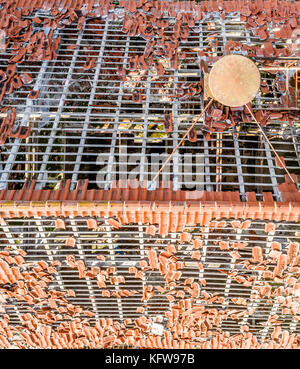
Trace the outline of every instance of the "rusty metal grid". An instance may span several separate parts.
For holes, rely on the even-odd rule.
[[[0,188],[21,188],[26,179],[37,179],[39,188],[56,188],[61,179],[71,179],[73,189],[78,179],[89,178],[90,188],[111,188],[114,180],[128,178],[130,174],[142,181],[150,182],[158,169],[158,165],[148,166],[154,155],[160,155],[161,163],[176,145],[195,117],[204,106],[204,101],[198,97],[182,101],[175,99],[166,102],[165,94],[174,92],[181,83],[198,82],[201,74],[196,51],[208,45],[210,33],[217,33],[218,40],[217,55],[223,55],[223,47],[229,39],[251,45],[262,43],[259,39],[251,36],[237,16],[228,15],[224,22],[215,18],[216,31],[210,31],[206,23],[201,23],[197,32],[191,33],[188,41],[180,44],[179,49],[194,48],[194,52],[187,52],[186,60],[180,60],[178,72],[167,68],[166,74],[170,80],[168,91],[157,89],[155,72],[150,70],[143,76],[132,76],[143,80],[134,90],[142,89],[144,100],[140,103],[132,103],[130,84],[114,78],[118,64],[127,68],[129,58],[136,54],[142,54],[146,41],[138,37],[131,38],[122,33],[120,23],[105,21],[94,23],[87,21],[81,34],[71,26],[57,32],[62,37],[57,60],[21,64],[18,70],[30,72],[34,76],[33,88],[41,91],[37,100],[27,99],[27,92],[24,87],[5,98],[4,106],[16,107],[19,123],[31,127],[31,134],[26,140],[10,139],[1,147],[0,160]],[[253,124],[243,123],[236,131],[232,130],[216,135],[208,142],[204,140],[200,130],[202,123],[197,126],[198,140],[195,144],[188,141],[178,151],[159,179],[172,180],[174,189],[239,190],[243,198],[246,192],[255,190],[259,197],[262,191],[271,191],[276,199],[281,199],[276,185],[282,182],[285,172],[277,167],[272,152]],[[266,131],[278,153],[285,157],[288,170],[292,173],[299,174],[299,127],[294,123],[290,126],[286,121],[274,120],[267,126]],[[262,74],[273,92],[265,96],[257,95],[252,105],[255,109],[280,110],[282,92],[272,90],[274,75]],[[173,112],[174,121],[173,134],[166,134],[163,127],[164,114]],[[96,68],[83,73],[82,68],[85,58],[90,56],[96,57]],[[9,49],[0,58],[0,67],[5,66],[10,54]],[[188,171],[182,176],[180,169],[184,163]],[[71,44],[77,45],[74,49],[66,49]],[[284,71],[280,76],[284,82],[286,75]],[[282,39],[275,44],[284,46]]]
[[[155,247],[158,252],[163,251],[167,244],[173,243],[177,248],[176,257],[187,265],[175,289],[183,290],[184,278],[193,278],[198,281],[204,278],[207,285],[200,290],[211,294],[216,293],[225,298],[223,305],[217,303],[207,304],[202,300],[196,300],[195,305],[204,303],[207,308],[232,309],[241,312],[256,307],[254,315],[247,315],[237,320],[228,319],[221,322],[220,328],[233,334],[240,334],[240,327],[245,324],[249,325],[250,331],[260,339],[268,338],[272,331],[272,326],[265,324],[269,318],[277,314],[278,320],[282,321],[282,328],[296,334],[300,334],[300,324],[293,321],[293,315],[282,314],[282,307],[276,303],[276,297],[272,297],[270,302],[266,297],[254,299],[249,296],[258,292],[255,289],[262,279],[262,271],[248,270],[241,264],[235,264],[234,268],[241,274],[257,276],[256,282],[250,287],[245,287],[217,270],[221,269],[229,272],[233,270],[233,262],[228,252],[220,250],[215,241],[230,240],[234,242],[246,242],[246,249],[238,250],[241,256],[240,261],[250,260],[253,246],[262,246],[264,258],[269,254],[271,242],[275,241],[281,244],[283,252],[287,249],[289,242],[300,242],[295,235],[300,229],[299,223],[277,222],[274,233],[264,233],[265,221],[252,221],[251,228],[237,231],[232,228],[231,219],[226,219],[227,225],[220,228],[204,227],[186,227],[185,231],[190,232],[195,236],[202,236],[203,244],[201,261],[205,269],[200,273],[197,267],[198,261],[191,259],[192,245],[178,243],[181,234],[172,233],[165,237],[145,235],[146,226],[141,224],[129,224],[116,231],[104,223],[105,219],[97,218],[98,228],[92,231],[88,229],[84,218],[64,218],[66,230],[55,229],[55,218],[36,219],[22,218],[18,219],[7,219],[0,229],[1,245],[0,250],[8,246],[14,249],[21,247],[27,252],[26,264],[35,263],[41,260],[48,262],[59,260],[62,264],[49,288],[62,289],[74,289],[76,296],[69,299],[72,304],[77,304],[95,313],[92,322],[100,317],[109,317],[117,320],[138,317],[137,306],[147,306],[144,313],[152,318],[169,310],[172,305],[165,296],[156,292],[146,305],[141,301],[144,285],[164,285],[165,281],[158,271],[148,271],[143,279],[136,279],[128,273],[129,266],[136,266],[146,255],[147,248]],[[125,276],[126,284],[112,285],[107,281],[107,288],[112,291],[116,291],[120,288],[134,289],[138,291],[136,295],[125,298],[103,298],[95,280],[89,279],[79,279],[77,269],[70,269],[65,262],[67,254],[72,254],[78,259],[83,259],[87,267],[96,266],[105,267],[116,266],[115,276]],[[11,299],[5,309],[13,324],[20,324],[19,316],[26,312],[26,303]],[[76,248],[65,247],[65,239],[71,236],[76,237]],[[241,297],[247,299],[247,306],[235,305],[230,298]],[[106,262],[98,261],[95,256],[100,254],[106,257]],[[269,281],[273,289],[278,288],[278,282]]]

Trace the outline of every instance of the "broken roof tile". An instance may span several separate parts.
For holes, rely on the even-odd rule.
[[[211,231],[219,237],[214,245],[217,250],[242,247],[241,254],[234,251],[230,253],[233,263],[244,262],[244,258],[251,259],[246,254],[245,242],[222,239],[223,231],[229,221],[235,231],[233,237],[241,232],[257,238],[263,238],[250,233],[250,223],[258,219],[262,221],[278,221],[282,219],[297,219],[298,201],[294,191],[283,191],[290,197],[287,208],[284,201],[272,201],[265,195],[263,201],[242,202],[231,192],[192,192],[167,190],[163,192],[140,189],[119,191],[115,189],[107,190],[103,202],[103,193],[96,189],[91,193],[86,189],[81,188],[75,192],[68,189],[55,191],[47,190],[36,190],[32,185],[29,190],[25,187],[21,190],[5,190],[0,192],[1,200],[0,208],[2,217],[8,218],[38,215],[42,217],[56,217],[55,224],[58,229],[65,229],[65,225],[60,223],[59,217],[84,217],[83,226],[94,230],[98,226],[94,216],[106,219],[107,224],[119,229],[118,234],[122,232],[122,224],[141,224],[146,226],[146,233],[153,236],[145,252],[149,260],[150,270],[141,271],[134,267],[129,267],[129,272],[144,282],[151,272],[161,272],[166,284],[156,286],[154,290],[162,293],[162,297],[175,303],[166,314],[167,321],[164,338],[155,340],[157,347],[190,348],[195,344],[202,348],[233,347],[239,348],[262,347],[267,344],[272,346],[299,347],[298,337],[287,332],[273,334],[273,341],[261,344],[254,335],[250,337],[248,326],[241,323],[240,328],[243,333],[233,336],[228,332],[225,336],[220,328],[220,315],[223,323],[230,315],[237,320],[245,313],[226,309],[219,310],[217,304],[224,304],[224,297],[214,295],[208,292],[201,294],[209,304],[216,304],[214,310],[197,302],[195,311],[189,312],[199,295],[200,285],[209,291],[211,280],[198,277],[206,267],[206,260],[201,262],[180,260],[182,252],[187,252],[187,256],[200,260],[201,256],[202,240],[195,238],[188,232],[181,236],[187,224],[194,226],[198,224],[211,227]],[[19,333],[20,340],[15,343],[23,347],[73,348],[98,347],[112,348],[115,344],[131,344],[142,348],[154,346],[154,339],[147,329],[151,319],[142,315],[137,322],[139,329],[124,329],[123,323],[111,319],[89,320],[95,317],[93,312],[76,306],[76,317],[74,317],[75,308],[68,302],[67,297],[77,297],[67,292],[54,298],[47,299],[46,285],[51,282],[51,278],[47,281],[47,273],[54,278],[62,264],[57,268],[46,266],[45,260],[35,260],[43,272],[27,263],[24,270],[20,267],[26,262],[26,254],[20,254],[22,259],[6,255],[0,258],[6,263],[0,270],[1,281],[16,282],[18,292],[1,287],[0,299],[16,298],[33,305],[37,311],[24,320],[31,328],[37,323],[43,325],[37,330],[30,330],[24,325]],[[152,26],[143,30],[143,36],[150,37],[146,54],[138,59],[135,69],[139,66],[143,69],[149,61],[149,69],[152,63],[160,77],[169,73],[169,69],[159,65],[153,56],[161,44],[150,38],[165,35],[162,31],[168,26],[162,17],[169,12],[181,22],[178,32],[178,38],[186,39],[194,22],[193,18],[202,19],[207,11],[218,11],[216,2],[205,2],[197,4],[193,2],[169,3],[140,1],[132,2],[124,1],[119,3],[126,8],[127,15],[134,17],[143,9],[150,12],[154,23],[161,25],[159,32]],[[47,9],[53,8],[51,13],[60,25],[69,24],[68,14],[70,6],[77,11],[71,17],[76,18],[78,13],[83,14],[78,23],[81,30],[86,16],[94,14],[96,10],[107,17],[109,11],[112,17],[113,4],[109,1],[101,1],[101,6],[93,2],[65,2],[51,6],[44,2],[27,4],[18,0],[17,5],[22,11],[31,10],[38,6]],[[110,256],[104,247],[100,255],[94,255],[94,259],[102,266],[85,266],[84,261],[68,255],[67,260],[69,268],[78,268],[80,278],[93,277],[96,273],[98,287],[102,290],[99,297],[128,298],[132,290],[111,290],[109,282],[105,283],[106,275],[119,272],[117,268],[108,270],[104,263],[111,263]],[[268,34],[263,24],[268,21],[263,12],[264,4],[257,2],[257,6],[245,3],[242,11],[249,27],[263,26],[256,31],[260,38],[266,40],[265,53],[276,55],[285,52],[270,47]],[[277,254],[274,282],[282,281],[291,266],[297,274],[297,261],[298,245],[290,242],[286,255]],[[186,290],[180,290],[180,280],[186,271],[190,271],[188,263],[193,263],[198,276]],[[53,49],[57,48],[59,41],[55,41],[49,50],[26,50],[34,60],[50,59],[54,57]],[[167,58],[171,60],[171,67],[178,68],[178,59],[176,51],[178,44],[165,41]],[[3,318],[0,323],[6,328],[4,334],[0,335],[0,347],[7,347],[11,344],[10,323]],[[221,4],[224,18],[231,12],[239,10],[240,2],[230,1]],[[179,238],[183,244],[170,245],[164,242],[171,229],[175,232],[180,232]],[[17,75],[15,82],[6,85],[3,94],[12,92],[21,85]],[[239,283],[241,288],[252,282],[241,275],[235,275],[233,279]],[[194,329],[191,321],[201,318],[208,314],[209,319],[204,319],[200,330]],[[189,86],[187,94],[188,99],[201,93],[197,86]],[[137,35],[141,21],[137,19],[136,24],[128,26],[128,33]],[[258,264],[263,262],[262,254],[259,250],[252,248],[253,258]],[[248,266],[247,272],[263,270],[263,275],[270,276],[271,270],[253,269],[250,260],[248,264],[238,264]],[[299,289],[291,274],[286,281],[296,294]],[[111,281],[115,283],[127,283],[127,278],[121,275],[113,275]],[[285,312],[294,314],[298,308],[289,300]],[[75,237],[70,237],[65,241],[77,251]],[[6,77],[7,72],[3,71],[2,78],[12,78],[16,73],[16,66],[12,66],[12,73]],[[43,35],[35,31],[32,43],[38,42],[39,37],[43,40]],[[267,233],[276,231],[269,222],[264,228]],[[51,306],[53,311],[42,310],[44,300]],[[138,314],[145,314],[146,307],[138,305]],[[21,58],[15,54],[12,59],[21,62],[24,52],[21,48]],[[282,36],[289,36],[289,27],[284,26]],[[278,19],[292,10],[284,10],[280,9]],[[21,130],[30,128],[23,126],[17,134],[23,136],[29,133]],[[217,128],[223,129],[218,121],[211,132],[219,132]],[[266,15],[271,16],[270,2],[264,11]],[[262,286],[261,294],[269,295],[267,286]],[[147,260],[140,260],[140,266],[147,269]],[[47,18],[42,24],[49,27],[53,25]],[[204,342],[197,342],[197,337],[203,333]],[[269,264],[253,266],[257,268],[270,268]],[[176,338],[171,329],[176,321]],[[298,5],[293,4],[294,17],[297,13]],[[20,26],[27,27],[27,21],[19,21]],[[212,29],[217,25],[211,20],[208,25]],[[216,328],[212,338],[207,331]],[[59,327],[49,326],[55,321],[59,322]],[[184,299],[187,293],[192,293],[191,299]],[[244,305],[244,300],[237,298],[235,301]],[[21,77],[22,83],[32,80]],[[28,207],[22,206],[24,201],[28,201]],[[33,16],[37,25],[42,23]],[[246,19],[252,15],[257,16],[251,20]],[[122,78],[127,72],[121,69]],[[19,267],[13,266],[13,258]],[[78,204],[75,209],[70,202]],[[185,326],[189,326],[189,331],[185,332]],[[166,218],[166,212],[173,214]],[[124,257],[120,250],[114,250]],[[95,64],[87,59],[87,68],[89,63]],[[227,221],[223,223],[224,213]],[[93,260],[93,251],[89,257]],[[62,302],[66,307],[58,306]],[[25,37],[30,38],[30,31]],[[88,231],[90,235],[97,233]],[[290,27],[296,24],[292,21]],[[27,291],[32,287],[32,293]],[[127,324],[136,324],[131,321]],[[205,252],[210,250],[205,247]]]

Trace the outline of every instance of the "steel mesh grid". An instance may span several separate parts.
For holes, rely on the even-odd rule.
[[[0,182],[1,188],[21,187],[26,179],[37,178],[39,188],[55,188],[61,179],[72,179],[72,189],[76,184],[77,179],[89,178],[91,187],[111,188],[112,181],[132,175],[142,180],[151,180],[158,168],[158,162],[151,169],[147,165],[154,155],[161,155],[160,161],[170,153],[195,116],[203,106],[203,101],[198,98],[169,101],[164,97],[166,93],[174,93],[180,84],[198,81],[201,73],[197,59],[197,50],[209,43],[209,35],[215,33],[218,40],[216,54],[220,56],[227,40],[232,39],[248,45],[258,44],[260,40],[249,35],[238,18],[227,17],[225,21],[215,20],[216,31],[209,30],[207,23],[200,24],[197,33],[191,33],[187,42],[181,42],[180,50],[188,49],[185,59],[181,60],[178,72],[168,69],[165,77],[170,79],[168,91],[157,85],[160,81],[152,70],[143,75],[133,74],[132,79],[136,86],[130,90],[130,83],[114,79],[118,65],[128,67],[128,61],[131,56],[142,53],[146,44],[143,39],[136,37],[131,38],[122,33],[120,24],[113,22],[87,22],[82,33],[78,35],[77,28],[70,26],[58,32],[62,38],[57,60],[40,63],[20,64],[20,71],[30,71],[35,78],[35,86],[41,91],[38,99],[29,103],[26,99],[26,91],[21,89],[4,100],[4,105],[17,107],[22,124],[31,126],[31,133],[27,140],[11,139],[2,148],[0,165],[2,170]],[[174,188],[192,189],[193,184],[199,189],[214,190],[238,189],[242,195],[260,186],[262,191],[271,191],[278,197],[276,185],[282,181],[284,172],[276,167],[270,149],[252,124],[244,123],[237,133],[237,140],[231,131],[215,136],[207,143],[199,133],[197,144],[186,141],[163,176],[172,180]],[[287,169],[299,175],[299,133],[296,125],[288,126],[286,121],[274,120],[266,129],[268,134],[280,136],[273,144],[280,153],[288,154]],[[257,96],[253,104],[253,108],[282,109],[280,99],[283,93],[277,91],[266,96]],[[164,115],[170,112],[174,114],[174,132],[170,135],[165,134],[162,123]],[[87,56],[97,58],[96,71],[82,72],[82,67]],[[180,168],[185,153],[188,162],[191,153],[193,165],[185,163],[186,168],[192,167],[185,176],[180,175]],[[131,102],[131,91],[141,91],[144,99],[141,103]],[[7,50],[0,60],[0,66],[4,66],[11,52]],[[142,159],[138,161],[133,159],[124,169],[126,155]],[[271,74],[263,74],[271,88],[274,78]],[[286,43],[282,40],[275,44],[282,47]],[[66,49],[71,44],[76,45],[75,49]],[[97,177],[98,171],[102,173],[98,181]],[[285,141],[280,138],[284,133]]]
[[[36,63],[36,73],[32,73],[33,66],[19,66],[35,75],[35,82],[41,91],[40,98],[31,105],[22,121],[26,124],[30,116],[31,135],[25,144],[13,140],[4,147],[3,161],[4,175],[2,186],[10,188],[16,183],[20,188],[26,178],[38,177],[40,188],[53,188],[62,179],[71,178],[73,188],[77,179],[89,177],[91,187],[96,186],[96,175],[101,168],[101,161],[105,153],[108,158],[107,176],[101,184],[107,189],[111,187],[113,174],[119,179],[122,174],[120,167],[114,166],[110,158],[114,155],[122,162],[124,145],[131,154],[139,154],[144,161],[136,171],[142,181],[148,173],[144,158],[150,158],[153,152],[170,152],[189,125],[193,116],[202,110],[203,102],[196,99],[160,103],[161,91],[152,80],[151,70],[143,78],[145,86],[143,94],[147,99],[140,105],[125,99],[124,84],[110,81],[111,65],[126,65],[130,56],[142,52],[145,42],[138,39],[132,39],[120,33],[120,25],[113,23],[104,22],[92,27],[88,22],[81,37],[73,28],[67,28],[61,33],[63,40],[57,61]],[[277,188],[283,177],[283,171],[277,168],[268,146],[258,134],[253,124],[244,124],[239,132],[220,134],[207,143],[200,135],[196,144],[186,143],[174,158],[170,172],[174,188],[190,189],[195,180],[195,167],[200,168],[200,176],[196,181],[198,187],[208,190],[238,190],[243,197],[246,192],[255,190],[259,199],[262,191],[272,191],[276,198],[280,198]],[[138,316],[134,308],[143,304],[140,300],[144,280],[136,280],[128,275],[128,265],[117,267],[117,275],[125,275],[128,286],[140,290],[138,295],[123,299],[101,297],[94,280],[81,282],[76,272],[63,266],[53,284],[54,288],[74,288],[78,296],[70,301],[94,312],[96,316],[112,317],[116,319]],[[232,259],[227,255],[221,255],[213,243],[220,234],[205,228],[205,270],[201,276],[207,280],[207,291],[224,293],[226,297],[225,306],[238,310],[246,309],[233,304],[229,299],[233,297],[250,297],[251,288],[241,287],[218,272],[215,259],[225,265],[225,270],[231,271]],[[54,254],[54,241],[45,223],[55,221],[47,219],[26,220],[22,231],[12,232],[15,223],[22,220],[7,220],[9,225],[3,231],[3,236],[11,245],[14,238],[23,239],[28,248],[30,257],[48,260],[59,254],[63,259],[69,250],[64,248],[64,238],[57,244],[63,248]],[[144,255],[144,246],[148,244],[144,234],[145,226],[131,224],[116,232],[106,225],[101,234],[106,234],[110,241],[105,253],[111,266],[117,264],[119,259],[124,260],[129,254],[137,263]],[[299,161],[299,141],[297,127],[278,120],[267,127],[268,135],[274,136],[275,146],[280,154],[284,154],[288,169],[298,175]],[[84,237],[88,232],[84,219],[74,219],[66,220],[68,232],[57,232],[75,236],[80,241],[73,253],[88,264],[88,256],[92,241]],[[172,78],[170,90],[175,90],[179,83],[186,83],[199,78],[200,72],[195,52],[187,55],[178,72],[167,71]],[[282,311],[274,303],[269,306],[260,300],[255,315],[242,320],[249,323],[250,331],[258,333],[258,337],[266,337],[271,333],[258,324],[266,321],[270,315]],[[82,85],[87,84],[84,93],[71,92],[67,89],[81,74],[80,69],[84,62],[83,56],[96,56],[99,73],[87,72],[80,80]],[[249,34],[243,32],[239,22],[230,21],[228,34],[223,32],[224,25],[217,25],[219,45],[228,37],[259,44],[259,39],[250,38]],[[153,133],[165,134],[163,129],[157,130],[153,124],[162,121],[164,114],[172,110],[174,117],[174,133],[158,142],[155,137],[148,137]],[[184,179],[180,177],[178,167],[183,154],[190,151],[200,157]],[[271,96],[255,99],[254,107],[280,110],[280,93]],[[146,312],[151,315],[167,311],[171,305],[164,296],[155,296]],[[26,94],[18,93],[4,102],[10,106],[16,106],[21,115],[26,105]],[[199,35],[193,36],[182,47],[198,46],[210,33],[204,27]],[[19,323],[18,315],[26,310],[17,302],[6,308],[14,323]],[[234,334],[241,332],[236,320],[222,321],[222,329]],[[299,333],[299,324],[293,323],[290,317],[284,317],[283,329]],[[191,265],[183,276],[199,278],[199,271]],[[136,127],[127,131],[118,129],[119,124],[127,124],[132,117]],[[147,282],[159,285],[164,281],[156,271]],[[121,254],[113,248],[115,234],[121,235],[119,245]],[[263,233],[264,222],[252,222],[255,231]],[[66,45],[76,43],[76,49],[66,57]],[[35,249],[36,238],[40,238],[46,252]],[[270,237],[255,243],[267,250]],[[172,236],[159,240],[162,251],[167,241],[174,240]],[[229,226],[220,233],[226,237],[234,232]],[[242,253],[245,259],[250,256],[252,243]],[[284,223],[289,233],[297,224]],[[107,99],[106,91],[111,91],[109,96],[112,106],[105,106]],[[240,36],[230,34],[230,26],[234,31],[242,32]],[[195,263],[183,252],[178,255],[188,259],[191,264]],[[125,174],[137,167],[134,161]],[[216,53],[222,56],[222,46],[217,47]],[[266,79],[271,87],[273,79],[268,75]],[[108,289],[117,290],[117,286],[108,284]],[[101,33],[92,38],[96,27]],[[245,231],[240,236],[242,240],[248,236]],[[280,135],[284,133],[287,139],[283,141]],[[97,160],[99,152],[103,153],[102,158]],[[92,44],[94,48],[83,51]],[[99,120],[103,126],[97,129]],[[201,231],[198,226],[194,234]],[[93,157],[96,165],[89,160]],[[296,240],[291,233],[291,240]]]
[[[299,238],[295,235],[299,230],[299,224],[287,222],[276,223],[275,233],[265,234],[265,221],[252,221],[251,228],[237,231],[232,227],[230,219],[224,219],[227,223],[221,227],[186,227],[185,231],[192,232],[193,236],[201,236],[204,242],[201,260],[205,271],[200,274],[197,265],[198,261],[191,259],[192,245],[177,243],[181,234],[170,234],[166,237],[145,235],[146,225],[130,224],[123,226],[117,231],[104,224],[104,218],[97,218],[99,226],[95,231],[88,229],[84,218],[64,218],[66,230],[56,229],[54,218],[35,219],[31,218],[6,219],[6,224],[1,226],[1,250],[8,245],[13,249],[21,247],[27,252],[26,264],[35,263],[41,260],[47,261],[60,260],[62,264],[48,289],[73,289],[77,297],[70,297],[70,303],[80,306],[95,313],[92,323],[97,317],[110,317],[116,320],[138,317],[136,307],[148,305],[144,314],[154,317],[169,310],[170,303],[165,296],[158,293],[146,304],[141,301],[143,285],[164,286],[164,281],[158,270],[147,273],[144,279],[136,279],[128,273],[128,267],[136,265],[143,257],[144,249],[154,247],[163,252],[167,244],[171,243],[177,246],[176,258],[187,263],[176,289],[181,291],[184,286],[183,281],[187,278],[194,278],[196,282],[204,278],[207,284],[200,289],[211,294],[216,293],[225,298],[223,303],[206,304],[203,300],[194,302],[203,304],[209,308],[236,310],[236,313],[251,309],[255,304],[256,308],[254,315],[243,317],[237,320],[227,319],[221,322],[221,329],[237,335],[242,324],[247,323],[252,333],[256,334],[258,338],[268,338],[272,327],[264,324],[276,313],[282,323],[282,328],[300,334],[300,324],[292,321],[292,315],[284,315],[273,296],[269,302],[266,296],[253,301],[252,295],[261,278],[260,271],[245,269],[241,263],[234,265],[234,269],[239,271],[242,275],[256,276],[257,280],[252,286],[246,287],[227,277],[221,270],[229,272],[233,271],[231,256],[225,251],[220,249],[216,244],[221,240],[229,240],[233,242],[246,242],[246,247],[239,251],[241,257],[239,261],[250,260],[253,246],[260,245],[266,258],[272,241],[281,243],[284,252],[289,242],[299,242]],[[77,270],[72,270],[64,262],[68,254],[73,254],[78,259],[83,259],[87,267],[96,266],[95,255],[101,254],[106,257],[105,262],[96,261],[100,267],[116,266],[116,276],[124,276],[127,282],[119,287],[138,291],[134,296],[118,299],[114,297],[103,298],[95,280],[79,279]],[[5,308],[13,324],[20,324],[19,315],[27,312],[28,304],[17,301],[10,301]],[[65,238],[76,235],[76,247],[71,249],[65,246]],[[247,299],[247,306],[235,305],[231,299],[236,297]],[[113,291],[118,287],[107,282],[107,289]],[[278,282],[269,282],[273,289],[278,287]],[[99,247],[94,249],[96,243]]]

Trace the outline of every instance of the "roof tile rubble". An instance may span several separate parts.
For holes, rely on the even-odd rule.
[[[143,54],[133,56],[129,62],[130,67],[128,72],[123,68],[117,71],[116,76],[122,80],[129,78],[131,72],[142,72],[154,65],[160,78],[164,79],[164,68],[161,62],[162,58],[173,69],[178,69],[178,58],[183,57],[184,53],[178,54],[178,43],[187,39],[190,32],[195,25],[194,20],[199,21],[204,15],[210,17],[209,12],[219,12],[222,16],[234,12],[240,12],[245,19],[246,26],[254,35],[258,34],[263,41],[263,48],[259,45],[253,46],[243,45],[230,39],[224,47],[223,55],[239,50],[250,57],[255,56],[264,57],[277,56],[298,56],[300,51],[294,48],[292,44],[276,49],[268,30],[267,25],[271,18],[274,24],[281,29],[276,34],[276,39],[296,37],[295,33],[300,23],[300,9],[299,2],[281,1],[271,5],[269,1],[265,1],[249,4],[246,0],[240,1],[232,0],[224,2],[210,1],[198,4],[194,1],[186,2],[137,2],[129,1],[121,2],[120,8],[116,12],[114,3],[110,0],[73,2],[67,1],[62,4],[59,0],[52,1],[51,7],[48,1],[34,0],[30,2],[20,1],[12,3],[6,0],[1,0],[2,8],[0,12],[0,28],[4,30],[8,36],[7,43],[13,43],[15,48],[6,70],[0,70],[2,81],[0,85],[0,102],[9,94],[24,84],[31,83],[30,76],[19,76],[16,66],[26,61],[54,60],[61,38],[55,36],[54,30],[63,28],[74,22],[78,22],[78,32],[82,29],[85,19],[96,17],[123,21],[123,32],[132,37],[139,35],[145,39],[147,43]],[[236,125],[238,121],[251,121],[247,110],[224,109],[220,104],[217,108],[211,106],[205,117],[203,131],[204,136],[209,140],[211,132],[223,132],[226,128]],[[212,63],[216,61],[215,50],[217,39],[210,35],[211,43],[198,52],[199,62]],[[33,26],[42,24],[41,18],[23,19],[37,9],[50,10],[53,19],[47,18],[43,21],[43,27],[50,28],[50,32],[46,35],[43,30],[33,32]],[[199,95],[202,90],[202,81],[198,84],[192,83],[180,92],[176,92],[174,96],[168,96],[169,99],[175,98],[184,99]],[[89,58],[84,62],[83,71],[87,71],[95,67],[95,58]],[[6,122],[2,122],[2,127],[6,127],[0,136],[1,142],[4,144],[11,128],[7,126]],[[172,132],[172,116],[166,116],[164,121],[166,132]],[[300,119],[294,113],[284,109],[282,118],[295,120]],[[141,88],[138,93],[131,93],[133,102],[140,103],[143,98]],[[263,110],[259,113],[263,116],[262,124],[265,125],[272,117]],[[30,126],[23,132],[18,132],[16,137],[25,138],[30,134]],[[28,98],[38,99],[39,91],[30,90]],[[289,104],[290,94],[282,95],[282,105]],[[176,17],[175,24],[171,26],[163,16]],[[193,142],[198,139],[195,130],[188,139]],[[269,61],[263,59],[259,62],[267,65]],[[266,85],[261,92],[267,93]],[[167,75],[164,83],[168,83]],[[170,28],[172,32],[170,37]]]
[[[139,306],[136,311],[141,314],[137,319],[120,321],[95,317],[93,312],[71,302],[76,293],[72,290],[57,291],[50,285],[59,273],[61,262],[54,259],[50,265],[43,260],[28,262],[24,249],[0,251],[0,348],[10,347],[12,343],[21,348],[109,348],[119,345],[130,345],[142,348],[278,348],[299,348],[300,336],[281,328],[281,322],[274,315],[264,323],[274,327],[271,337],[260,343],[247,324],[241,324],[241,334],[231,335],[220,328],[220,322],[228,319],[239,320],[255,313],[255,308],[249,310],[217,309],[214,304],[224,304],[225,298],[217,293],[207,293],[205,278],[184,278],[185,263],[176,257],[176,244],[160,252],[154,243],[145,253],[145,259],[136,267],[129,267],[128,272],[138,279],[154,271],[160,272],[163,282],[160,286],[144,285],[142,301],[146,304],[159,294],[166,296],[170,303],[170,310],[164,314],[167,321],[162,337],[152,332],[153,320],[145,315],[145,306]],[[75,190],[70,191],[70,180],[63,182],[57,191],[35,189],[35,181],[27,182],[21,190],[0,190],[0,214],[1,226],[8,219],[16,217],[56,217],[55,226],[65,230],[66,224],[60,217],[77,216],[88,217],[86,224],[91,231],[97,228],[97,217],[106,217],[106,224],[118,229],[131,222],[146,225],[146,234],[151,237],[179,232],[178,244],[190,244],[189,256],[197,263],[199,271],[203,271],[203,241],[186,232],[184,227],[198,225],[221,229],[230,223],[235,231],[249,228],[253,219],[269,220],[264,230],[267,235],[275,231],[275,221],[300,221],[300,195],[295,185],[287,180],[279,185],[282,201],[274,201],[271,194],[263,193],[264,201],[257,201],[255,193],[247,193],[248,202],[241,202],[239,192],[174,191],[162,187],[149,193],[143,186],[136,188],[123,188],[118,184],[111,190],[88,190],[88,181],[79,181]],[[274,38],[288,38],[299,25],[300,3],[287,1],[238,1],[172,2],[120,1],[124,13],[114,13],[115,6],[111,0],[63,1],[18,0],[14,2],[1,0],[0,28],[6,29],[11,40],[20,33],[25,44],[17,49],[5,71],[0,71],[2,82],[0,100],[23,84],[32,83],[31,76],[18,75],[16,66],[26,60],[54,60],[60,39],[53,37],[53,30],[77,21],[80,32],[86,17],[109,17],[113,19],[123,19],[123,31],[132,36],[139,34],[147,40],[144,56],[131,60],[130,69],[147,69],[153,62],[162,77],[165,69],[151,56],[159,46],[158,42],[169,25],[162,18],[164,12],[175,18],[173,42],[165,43],[165,54],[174,70],[178,65],[178,41],[187,39],[190,28],[208,12],[220,11],[223,18],[228,12],[240,11],[248,29],[264,41],[264,51],[259,47],[246,47],[249,56],[289,56],[292,52],[289,48],[275,49],[266,28],[271,16],[280,27]],[[300,270],[299,244],[293,241],[284,252],[275,244],[268,256],[259,245],[252,248],[252,258],[244,260],[241,256],[245,243],[219,241],[218,247],[229,254],[234,265],[243,263],[247,269],[264,272],[259,286],[255,286],[256,276],[243,275],[236,270],[219,272],[229,275],[240,285],[257,287],[258,297],[274,298],[295,323],[299,320],[300,300],[298,277]],[[114,267],[105,268],[89,267],[84,261],[69,253],[66,257],[67,266],[78,271],[79,278],[95,280],[104,297],[128,298],[138,293],[127,284],[127,278],[114,276]],[[222,131],[226,126],[218,124],[219,117],[230,117],[231,125],[236,124],[240,115],[247,119],[246,111],[225,111],[215,107],[207,115],[207,133]],[[14,128],[14,110],[12,109],[1,124],[0,140],[2,144],[10,137],[26,138],[30,132]],[[42,20],[36,17],[30,22],[21,18],[38,9],[51,11],[53,19],[43,24],[52,30],[47,38],[43,32],[32,33],[32,23],[40,24]],[[2,307],[10,305],[12,299],[22,303],[28,312],[21,315],[21,325],[13,325]],[[202,86],[192,84],[176,94],[183,99],[202,93]],[[238,306],[247,306],[248,299],[232,297],[232,302]],[[209,62],[215,61],[209,49],[198,56]],[[66,238],[65,245],[75,249],[77,237]],[[172,131],[172,115],[165,118],[165,131]],[[270,280],[290,286],[284,289],[270,287]],[[237,42],[226,46],[226,52],[241,48]],[[84,70],[94,68],[94,59],[86,61]],[[118,291],[108,289],[109,284],[123,284]],[[136,15],[149,12],[145,23]],[[28,97],[38,98],[38,91],[31,90]],[[119,70],[118,77],[124,79],[127,71]],[[270,117],[263,111],[264,125]],[[135,102],[141,102],[141,96],[133,95]],[[96,255],[97,260],[105,260],[104,255]],[[8,20],[13,13],[16,21]],[[174,287],[185,286],[176,292]],[[215,24],[209,24],[212,31]]]

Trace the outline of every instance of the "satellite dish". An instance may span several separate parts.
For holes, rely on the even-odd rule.
[[[213,101],[217,101],[223,105],[231,107],[238,107],[245,106],[249,113],[273,151],[277,159],[285,170],[292,182],[295,183],[295,181],[287,169],[286,166],[278,154],[251,110],[247,104],[251,102],[257,94],[260,88],[261,79],[259,70],[253,61],[246,57],[237,54],[233,54],[222,57],[214,64],[208,75],[203,64],[201,66],[204,73],[204,99],[211,97],[209,102],[198,116],[164,163],[152,180],[150,184],[150,191],[152,183],[154,183],[163,169],[170,160],[179,147],[200,118],[207,110]]]
[[[222,57],[213,66],[208,77],[208,84],[210,92],[213,98],[214,99],[223,105],[231,107],[237,107],[245,105],[250,102],[251,102],[258,92],[260,87],[260,73],[256,65],[250,59],[240,55],[235,54]]]

